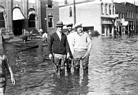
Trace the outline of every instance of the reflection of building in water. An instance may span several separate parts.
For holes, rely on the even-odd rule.
[[[55,29],[55,25],[58,20],[58,7],[57,9],[58,3],[56,2],[52,2],[52,0],[34,0],[34,2],[30,2],[30,0],[0,0],[0,27],[6,28],[6,33],[9,34],[15,34],[13,35],[17,36],[22,34],[22,30],[25,28],[29,30],[32,29],[30,30],[34,29],[37,30],[42,28],[43,30],[49,32]]]

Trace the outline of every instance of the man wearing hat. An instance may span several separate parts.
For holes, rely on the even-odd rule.
[[[71,46],[70,45],[72,41],[71,38],[71,34],[73,33],[73,29],[72,28],[73,24],[67,24],[66,27],[67,27],[67,31],[65,31],[65,33],[67,36],[68,41],[70,49],[69,47],[69,55],[70,55],[66,60],[67,72],[69,73],[71,70],[72,59],[73,57],[71,51]]]
[[[65,34],[63,32],[63,23],[62,21],[58,21],[56,25],[57,29],[56,32],[55,32],[50,36],[49,45],[49,52],[50,50],[49,58],[52,59],[53,57],[53,61],[56,66],[56,71],[59,72],[64,72],[65,66],[64,68],[65,62],[65,60],[68,55],[69,57],[69,52],[68,54],[69,48],[67,38]]]
[[[73,24],[67,24],[66,27],[67,27],[67,31],[64,33],[67,35],[71,33],[72,32],[72,28]]]
[[[88,70],[88,66],[89,56],[91,48],[91,41],[90,37],[87,33],[83,31],[82,24],[77,24],[75,25],[74,26],[75,30],[76,28],[76,32],[73,33],[72,40],[73,40],[72,45],[73,51],[74,65],[74,70],[77,70],[78,71],[80,67],[80,62],[82,62],[83,71],[84,70]]]

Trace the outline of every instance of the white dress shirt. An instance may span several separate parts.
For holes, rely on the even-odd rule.
[[[61,33],[58,31],[56,31],[57,34],[60,40],[61,40]]]

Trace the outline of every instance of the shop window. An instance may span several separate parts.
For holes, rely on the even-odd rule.
[[[48,0],[48,8],[52,8],[52,0]]]

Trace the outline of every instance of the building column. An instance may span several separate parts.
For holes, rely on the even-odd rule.
[[[26,19],[25,20],[25,25],[24,23],[25,26],[23,27],[28,28],[28,12],[29,4],[28,0],[22,0],[23,6],[22,4],[23,13]]]
[[[35,25],[37,30],[40,30],[38,29],[42,28],[41,23],[41,1],[39,0],[35,0],[35,5],[36,3],[35,8],[36,13],[35,24],[37,25]]]
[[[113,24],[111,32],[112,30],[111,34],[112,32],[112,36],[114,36],[114,26]]]
[[[12,35],[13,35],[12,26],[13,13],[12,8],[13,10],[13,0],[5,0],[6,4],[5,10],[6,14],[5,29],[6,27],[7,34]]]
[[[104,29],[104,33],[106,37],[107,35],[107,26],[105,24]]]

